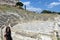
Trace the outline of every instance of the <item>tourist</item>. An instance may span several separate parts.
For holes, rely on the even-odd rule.
[[[11,33],[11,31],[10,27],[6,27],[5,35],[4,36],[4,40],[12,40]]]

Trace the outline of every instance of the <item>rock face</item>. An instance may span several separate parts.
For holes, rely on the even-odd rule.
[[[13,14],[8,14],[10,15],[0,15],[0,25],[5,25],[3,24],[8,25],[10,22],[11,26],[13,26],[18,23],[19,18],[17,16]],[[7,23],[7,21],[8,21],[8,22]]]
[[[18,0],[0,0],[0,4],[4,4],[13,5],[17,4],[15,3],[18,2]]]
[[[13,26],[11,29],[12,30],[12,38],[13,38],[13,40],[56,40],[57,39],[55,34],[56,34],[56,31],[54,31],[54,28],[55,26],[58,26],[56,25],[54,26],[54,23],[56,20],[54,20],[55,17],[58,17],[59,18],[59,20],[57,20],[58,22],[57,23],[59,22],[59,24],[58,25],[59,25],[59,27],[57,27],[59,29],[58,32],[60,36],[60,15],[54,15],[54,14],[36,14],[36,13],[32,13],[33,12],[25,11],[25,10],[17,9],[16,7],[13,7],[13,6],[8,6],[7,5],[5,6],[5,5],[0,5],[0,25],[4,25],[5,24],[5,25],[8,25],[10,22],[11,26]],[[4,2],[3,3],[7,3],[8,4],[6,1],[0,0],[0,3]],[[4,29],[2,29],[3,32],[3,36],[5,31],[5,26],[4,26]],[[1,39],[2,35],[1,35],[1,28],[0,28],[0,39]],[[7,22],[8,19],[10,19],[10,21],[9,22]],[[18,23],[20,23],[18,24]],[[13,1],[13,0],[12,0]],[[2,1],[2,2],[1,1]],[[10,2],[11,3],[11,2]],[[55,28],[56,29],[56,28]],[[52,38],[51,38],[52,37]]]
[[[57,37],[55,33],[57,32],[53,30],[55,29],[52,27],[56,27],[54,26],[54,22],[44,21],[33,21],[35,22],[30,22],[26,23],[18,24],[13,27],[12,30],[13,33],[12,34],[13,39],[17,38],[15,39],[17,40],[57,40]],[[58,25],[59,30],[58,28],[58,34],[60,34],[60,27]],[[19,37],[18,38],[18,36],[19,36]]]

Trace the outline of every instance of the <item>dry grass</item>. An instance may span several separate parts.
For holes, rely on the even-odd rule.
[[[53,20],[55,19],[53,18],[57,16],[57,14],[40,14],[36,13],[26,10],[26,11],[22,9],[20,9],[17,7],[10,6],[6,5],[2,5],[2,7],[0,4],[0,11],[3,11],[4,13],[8,12],[17,13],[19,16],[20,14],[20,18],[21,17],[23,21],[27,21],[36,20],[44,20],[45,21],[49,19],[49,18]]]

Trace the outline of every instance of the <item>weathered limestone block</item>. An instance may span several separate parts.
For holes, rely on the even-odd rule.
[[[56,33],[57,32],[53,32],[52,36],[52,40],[57,40]]]

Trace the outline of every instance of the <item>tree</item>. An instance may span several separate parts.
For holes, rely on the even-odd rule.
[[[44,10],[40,13],[52,13],[52,12],[48,10]]]
[[[47,10],[43,10],[41,13],[53,14],[60,14],[60,12],[51,11]]]
[[[22,7],[24,4],[22,2],[18,2],[17,1],[16,6]]]
[[[60,14],[60,12],[57,13]]]

